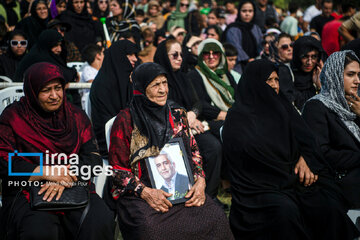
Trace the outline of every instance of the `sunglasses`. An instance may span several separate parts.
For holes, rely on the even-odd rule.
[[[189,7],[190,4],[186,4],[180,3],[180,6],[183,7]]]
[[[182,59],[182,53],[178,52],[176,52],[172,54],[168,54],[170,55],[174,58],[173,59],[177,60],[180,56]]]
[[[28,41],[26,40],[19,40],[21,41],[15,40],[11,40],[10,43],[11,46],[14,47],[18,46],[20,43],[21,47],[27,47]]]
[[[221,53],[219,52],[211,52],[213,53],[207,52],[203,52],[202,55],[204,60],[206,60],[210,58],[210,54],[211,56],[212,54],[213,58],[218,59],[221,55]]]
[[[292,44],[284,44],[279,47],[283,50],[286,50],[291,47],[292,49],[294,45],[294,43],[290,43]]]

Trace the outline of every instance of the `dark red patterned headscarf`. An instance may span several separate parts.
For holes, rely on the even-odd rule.
[[[19,102],[16,102],[6,108],[0,117],[0,128],[1,132],[0,141],[0,158],[7,157],[7,153],[17,150],[20,152],[40,152],[45,153],[47,149],[51,153],[64,153],[68,155],[72,153],[78,153],[81,145],[92,139],[93,135],[90,122],[85,113],[67,101],[64,93],[62,106],[56,111],[51,113],[43,111],[39,104],[38,95],[41,89],[52,80],[57,79],[62,83],[64,89],[65,80],[59,67],[49,63],[42,62],[35,64],[29,68],[25,75],[24,86],[25,97],[22,97]],[[34,163],[32,159],[27,158],[24,160]]]

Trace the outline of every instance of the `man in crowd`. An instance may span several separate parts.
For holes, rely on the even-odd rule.
[[[333,1],[331,0],[323,0],[322,5],[322,14],[319,15],[313,18],[310,24],[310,31],[313,32],[317,32],[321,37],[322,35],[322,31],[325,24],[330,21],[334,20],[334,18],[331,14],[333,10]]]
[[[255,23],[261,28],[262,32],[265,32],[266,31],[265,26],[266,19],[270,19],[271,18],[276,20],[277,23],[278,21],[278,19],[276,11],[272,6],[268,4],[268,0],[257,0],[256,3],[256,8]]]

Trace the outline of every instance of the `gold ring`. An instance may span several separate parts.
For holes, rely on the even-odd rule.
[[[349,106],[351,108],[353,104],[352,101]]]
[[[52,191],[58,191],[55,187]]]

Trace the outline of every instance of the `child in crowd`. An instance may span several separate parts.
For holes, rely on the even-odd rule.
[[[232,69],[234,68],[234,67],[236,63],[237,59],[238,52],[236,48],[232,44],[228,43],[224,43],[223,46],[225,50],[226,59],[227,61],[228,69],[233,77],[236,83],[238,83],[242,75]]]
[[[83,58],[86,62],[82,68],[83,69],[79,72],[82,72],[80,79],[80,82],[89,83],[93,82],[98,72],[102,65],[104,57],[103,48],[95,44],[88,44],[84,49],[82,54]],[[82,89],[84,90],[79,90],[81,97],[82,108],[85,109],[85,101],[88,96],[89,92],[89,89]]]

